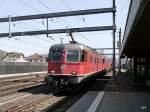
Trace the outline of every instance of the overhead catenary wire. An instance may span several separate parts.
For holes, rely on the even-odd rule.
[[[0,6],[0,8],[1,8],[6,11],[12,13],[14,15],[18,15],[18,13],[12,10],[10,10],[4,7]],[[45,40],[41,39],[44,41],[47,42],[49,41]],[[12,21],[14,25],[16,23],[13,21]],[[24,23],[25,24],[28,26],[28,24]],[[15,40],[19,40],[17,39],[15,38]],[[37,37],[37,38],[42,39],[38,37]],[[50,38],[53,40],[55,39]],[[15,27],[16,25],[13,26]],[[25,36],[27,36],[26,34]],[[23,1],[23,3],[24,3],[24,2]],[[33,7],[32,6],[32,8],[33,8]],[[30,25],[30,27],[31,27],[31,26]]]
[[[65,0],[61,0],[63,4],[67,7],[68,7],[68,9],[72,11],[73,9],[73,7],[72,9],[70,5],[68,5],[68,2],[67,4]],[[77,16],[78,19],[85,23],[85,18],[84,17],[82,18],[81,16]]]
[[[40,11],[41,13],[41,11],[33,7],[22,0],[20,0],[18,1],[29,7],[35,10],[36,11]],[[1,8],[8,11],[9,12],[13,13],[13,15],[17,15],[19,14],[14,11],[8,9],[4,7],[0,6]],[[55,39],[51,38],[49,38],[53,40]],[[28,24],[24,23],[25,24],[28,26]],[[15,23],[16,22],[12,23],[15,24]],[[15,27],[15,26],[14,25],[14,27]]]
[[[26,6],[32,9],[36,12],[39,11],[37,12],[42,12],[40,10],[27,3],[22,0],[17,0]]]
[[[8,9],[8,8],[1,6],[0,7],[0,8],[6,11],[12,13],[8,15],[14,14],[12,15],[16,15],[18,14],[14,11]]]
[[[52,12],[56,12],[55,11],[48,7],[45,3],[40,0],[38,0],[39,2],[40,4],[41,2],[41,6],[42,5],[50,11]],[[65,19],[60,18],[61,21],[67,25],[66,27],[67,29],[69,25],[69,27],[73,27],[68,23],[64,20]],[[87,40],[91,43],[92,42],[88,40],[87,37],[82,34],[78,32],[83,38],[87,38],[85,39]]]
[[[71,6],[67,4],[65,0],[61,0],[64,4],[67,8],[68,7],[69,10],[73,10],[73,8],[69,7]],[[80,35],[86,39],[87,40],[93,45],[93,44],[89,39],[88,40],[86,36],[81,33],[78,34]],[[79,16],[79,19],[83,21],[85,24],[85,18],[83,17],[82,19],[81,16]],[[77,15],[77,17],[78,17],[78,16]]]
[[[48,41],[37,36],[26,35],[26,34],[22,32],[23,36],[35,37],[40,39],[44,41],[50,43]],[[56,40],[52,39],[50,39],[54,41]]]
[[[32,9],[36,12],[37,12],[37,11],[42,13],[42,11],[36,8],[22,0],[18,0],[18,1],[27,7],[31,8]],[[43,24],[42,26],[45,28],[45,26]],[[37,24],[39,23],[34,22]]]
[[[12,14],[8,14],[7,16],[10,15],[10,17],[13,13],[13,15],[16,15],[19,14],[15,11],[9,9],[2,6],[0,6],[0,8],[6,11],[11,13]],[[8,28],[6,26],[3,27]],[[27,24],[26,24],[27,26],[29,25]],[[15,24],[15,23],[14,22],[14,24]]]
[[[0,9],[0,13],[4,14],[5,16],[6,12],[5,13],[3,9],[3,11],[1,10]],[[8,13],[7,16],[9,15]]]
[[[22,46],[23,47],[23,49],[26,49],[27,51],[32,50],[31,48],[28,48],[28,47],[23,47],[24,46],[24,43],[21,43],[19,39],[14,38],[15,40],[13,40],[13,38],[8,38],[8,40],[7,41],[13,42],[13,44],[15,44],[15,45],[18,44],[21,45],[20,47]],[[7,44],[7,46],[9,46],[9,48],[12,48],[12,44]],[[0,40],[6,40],[6,38],[1,38]],[[34,44],[29,44],[29,45],[32,45],[33,46],[34,45],[35,46]],[[16,49],[16,47],[13,47],[14,48]],[[28,44],[27,42],[26,44]],[[36,46],[37,48],[38,46]],[[17,42],[18,41],[18,42]],[[23,45],[23,46],[22,45]]]
[[[45,3],[40,0],[38,0],[40,4],[50,11],[52,12],[56,12],[54,10],[48,7]],[[70,27],[71,27],[65,20],[61,18],[57,18],[57,21],[59,19],[65,24]]]
[[[67,22],[64,23],[68,24]],[[22,1],[24,0],[20,0]],[[69,26],[71,25],[67,25]],[[30,4],[30,6],[31,6],[31,5]],[[35,8],[35,10],[36,10],[36,9]],[[84,37],[85,39],[85,36]]]
[[[64,4],[67,8],[68,7],[69,10],[73,10],[74,9],[69,6],[71,5],[68,5],[68,2],[67,4],[65,0],[61,0]],[[79,36],[80,35],[87,40],[93,45],[93,44],[86,36],[81,33],[78,32]],[[80,20],[84,22],[85,24],[85,18],[84,17],[82,18],[81,16],[77,16],[79,19]]]
[[[122,14],[125,14],[121,12],[123,12],[126,8],[129,8],[129,5],[126,4],[129,4],[130,0],[126,0],[126,2],[121,6],[123,7],[120,7],[119,11],[117,13],[117,19],[118,17],[120,21],[121,20],[123,20],[119,18],[122,17]],[[122,26],[119,26],[119,27],[116,28],[120,29],[120,27],[123,29],[126,28]],[[123,0],[119,1],[121,0],[118,0],[118,2],[123,2]],[[125,30],[122,30],[122,32],[123,31]],[[127,16],[126,17],[127,19]]]
[[[2,6],[0,6],[0,8],[6,11],[12,13],[7,15],[7,16],[10,15],[10,16],[14,15],[17,16],[19,14],[17,12],[9,9]],[[25,25],[31,27],[29,24],[27,24],[24,22]],[[15,23],[14,24],[16,23],[13,21],[11,21]]]
[[[18,13],[16,13],[16,12],[3,7],[2,8],[9,12],[13,13],[13,15],[18,15]],[[55,40],[51,37],[48,37],[52,40]],[[42,39],[43,41],[47,42],[47,41]],[[12,24],[15,24],[15,22],[13,20],[14,23]],[[29,35],[24,35],[24,34],[22,35],[27,36]],[[23,23],[27,25],[29,24]],[[17,25],[13,26],[15,27]],[[38,38],[40,39],[42,38]],[[16,38],[15,40],[17,40]],[[0,7],[1,7],[1,6],[0,5]],[[30,35],[30,37],[31,37],[31,36]]]
[[[130,7],[126,4],[129,4],[130,0],[127,0],[124,4],[120,9],[118,13],[116,14],[119,15],[121,14],[121,11],[122,13],[127,6]]]

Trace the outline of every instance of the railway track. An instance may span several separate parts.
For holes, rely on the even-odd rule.
[[[0,86],[13,84],[19,82],[24,82],[35,81],[39,80],[44,79],[44,75],[32,75],[30,76],[22,76],[10,77],[4,78],[0,78]]]
[[[72,94],[72,92],[68,93],[70,92],[65,93],[65,94],[60,92],[59,94],[53,94],[57,92],[52,91],[51,92],[46,84],[42,86],[32,87],[32,89],[28,89],[28,88],[22,91],[21,90],[21,95],[23,92],[23,96],[20,95],[20,96],[14,98],[11,98],[6,101],[1,102],[1,97],[0,100],[0,112],[2,111],[3,112],[42,112],[40,111],[45,112],[64,112],[68,110],[72,105],[78,101],[78,99],[84,95],[86,91],[88,91],[90,86],[94,83],[95,83],[95,81],[92,81],[92,83],[88,81],[81,89],[78,93]],[[103,87],[99,89],[103,89],[105,84],[108,81],[104,80],[101,80],[100,82],[103,82],[104,83],[97,84],[102,86]],[[97,79],[96,82],[99,82]],[[5,97],[7,97],[6,95]],[[82,89],[83,88],[85,89]]]
[[[108,77],[107,79],[104,77],[100,78],[96,78],[96,80],[93,80],[85,82],[81,88],[78,92],[79,93],[74,94],[68,97],[71,97],[67,99],[63,102],[64,103],[59,104],[52,108],[51,107],[46,109],[44,112],[65,112],[74,104],[88,91],[104,91],[106,86],[107,86],[107,84],[110,80]]]
[[[67,97],[68,96],[57,96],[57,95],[55,96],[54,94],[56,91],[52,93],[49,93],[46,89],[48,88],[45,86],[40,86],[42,87],[38,86],[40,87],[33,88],[29,90],[25,91],[27,94],[23,96],[17,97],[17,98],[2,102],[1,104],[0,102],[0,112],[2,111],[7,112],[28,112],[39,111],[37,112],[41,111],[50,106],[52,106],[56,104]],[[28,93],[26,92],[28,91]]]
[[[44,84],[45,83],[34,82],[33,83],[23,84],[12,87],[5,88],[0,90],[0,97],[7,96],[8,95],[13,94],[22,89],[28,88],[40,85]]]
[[[60,102],[67,101],[65,100],[69,98],[69,97],[64,95],[60,95],[60,96],[55,95],[56,91],[51,93],[48,89],[49,89],[47,85],[43,85],[43,86],[32,87],[32,89],[29,89],[27,88],[20,92],[23,93],[27,93],[22,96],[15,97],[14,99],[12,98],[11,98],[6,101],[1,101],[2,98],[3,100],[3,97],[0,98],[0,112],[2,111],[3,112],[31,112],[35,111],[39,112],[44,110],[49,107],[53,108],[54,106],[59,105]],[[6,95],[5,97],[7,97]]]
[[[31,87],[43,84],[44,78],[40,77],[30,76],[32,77],[27,76],[29,77],[18,77],[10,79],[6,79],[5,77],[5,80],[2,80],[1,78],[0,87],[0,97],[6,96],[12,94],[13,94],[19,90],[22,89]]]
[[[5,111],[10,112],[29,112],[38,111],[39,112],[45,109],[46,107],[51,106],[66,98],[65,96],[59,97],[55,96],[51,94],[51,95],[44,96],[40,98],[38,98],[29,103],[24,104],[19,106],[12,107]]]

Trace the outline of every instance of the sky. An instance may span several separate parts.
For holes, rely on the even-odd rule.
[[[15,16],[19,16],[35,14],[50,13],[55,12],[59,12],[75,10],[80,10],[100,8],[107,8],[112,7],[112,0],[0,0],[0,18],[11,16],[11,17]],[[60,38],[63,38],[63,43],[65,43],[71,40],[71,38],[66,34],[49,34],[49,37],[46,37],[46,35],[42,35],[28,36],[30,35],[14,37],[10,38],[6,37],[0,38],[0,50],[4,50],[8,52],[17,51],[15,52],[20,52],[24,53],[25,56],[28,56],[36,52],[42,54],[47,54],[51,45],[60,43]],[[55,18],[49,19],[49,29],[72,28],[81,27],[104,26],[111,26],[112,24],[112,13],[108,13],[110,14],[102,14],[90,15],[67,17]],[[112,31],[101,31],[97,32],[75,33],[73,33],[74,39],[80,43],[84,44],[93,48],[111,48],[112,46]],[[11,22],[11,32],[33,31],[38,30],[46,30],[46,20],[44,19],[40,19],[36,20],[31,20],[23,21]],[[118,32],[119,28],[122,28],[122,36],[123,34],[126,22],[130,0],[116,0],[116,5],[117,9],[116,16],[116,25],[117,29],[116,36],[116,42],[118,39]],[[8,33],[9,29],[9,27],[8,22],[4,23],[0,23],[0,33]],[[112,51],[107,51],[104,53],[108,53]]]

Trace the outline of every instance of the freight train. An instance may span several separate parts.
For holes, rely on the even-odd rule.
[[[69,43],[65,44],[58,44],[52,45],[49,51],[48,60],[48,74],[46,79],[49,85],[50,84],[52,86],[62,87],[62,86],[78,84],[84,80],[85,79],[97,73],[107,70],[111,68],[111,59],[108,58],[89,47],[79,43]]]

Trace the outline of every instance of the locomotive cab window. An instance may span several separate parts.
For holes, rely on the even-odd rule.
[[[79,51],[77,50],[67,50],[67,62],[78,62],[79,60]]]
[[[55,49],[51,50],[51,56],[50,56],[52,61],[61,61],[62,51],[61,49]]]

